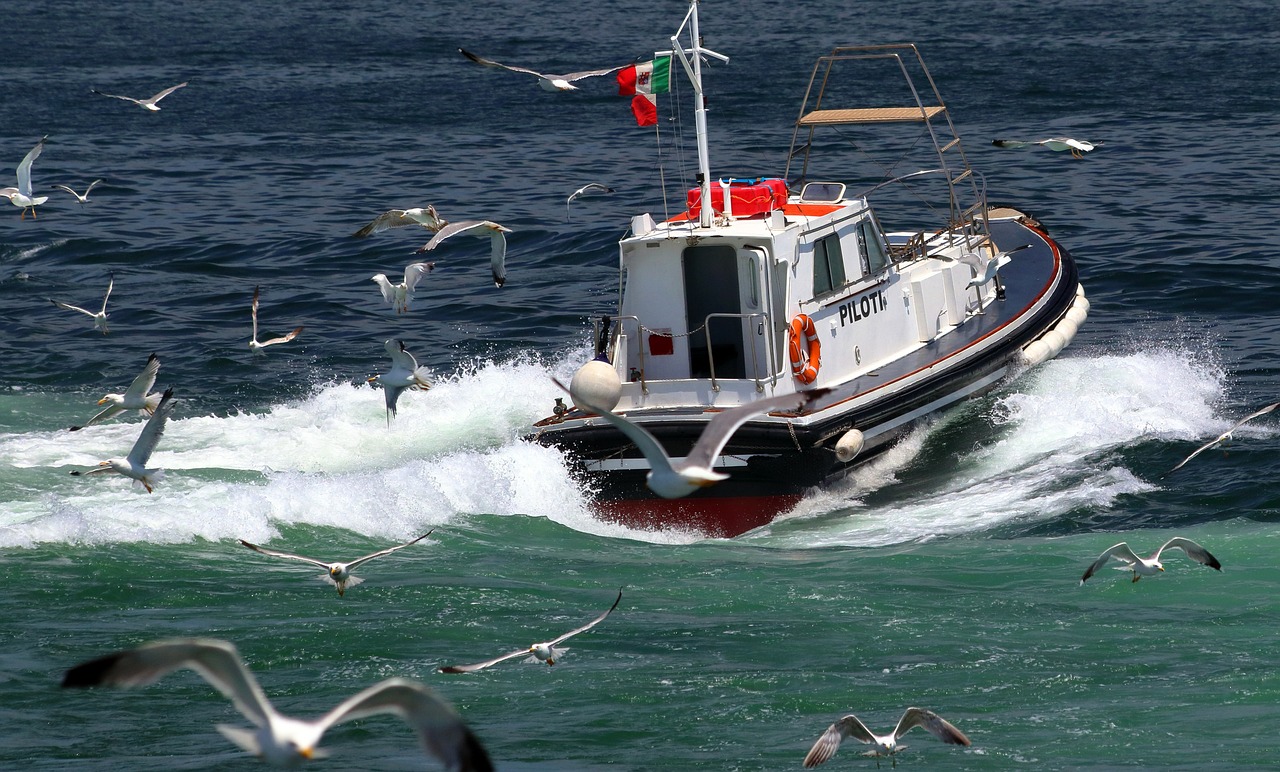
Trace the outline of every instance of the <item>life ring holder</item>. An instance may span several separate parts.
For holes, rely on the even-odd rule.
[[[821,346],[814,322],[808,315],[800,313],[791,320],[788,341],[789,357],[793,376],[803,384],[811,384],[816,380],[821,364]]]

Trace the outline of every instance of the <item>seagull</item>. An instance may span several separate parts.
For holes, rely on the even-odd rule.
[[[97,467],[86,471],[72,470],[71,474],[77,476],[109,472],[119,473],[142,484],[149,494],[153,492],[153,487],[163,479],[164,473],[162,469],[149,469],[145,466],[163,434],[169,413],[172,409],[173,388],[169,388],[164,393],[159,403],[146,423],[127,457],[123,459],[115,458],[100,462]]]
[[[569,196],[566,200],[566,212],[568,220],[569,205],[572,201],[578,198],[595,194],[610,194],[615,192],[614,189],[608,187],[603,184],[592,182],[578,189]]]
[[[389,713],[401,717],[416,733],[426,753],[454,772],[490,772],[493,766],[483,746],[449,704],[424,685],[405,678],[391,678],[378,683],[345,700],[316,720],[297,719],[280,714],[266,697],[252,672],[246,667],[233,643],[217,639],[190,638],[158,641],[79,664],[67,671],[61,685],[64,689],[103,686],[131,688],[149,685],[175,670],[187,668],[195,671],[226,697],[257,729],[218,724],[217,730],[237,746],[268,763],[279,766],[296,767],[304,761],[328,755],[316,747],[329,727],[367,716]]]
[[[344,596],[346,588],[356,586],[364,581],[350,572],[360,565],[372,559],[387,555],[411,545],[429,536],[434,529],[408,542],[367,555],[346,563],[340,562],[327,562],[294,554],[270,550],[240,539],[241,544],[247,548],[266,555],[305,562],[325,569],[327,573],[320,577],[336,587],[339,595]]]
[[[382,214],[353,234],[356,237],[366,237],[390,228],[417,225],[435,233],[449,222],[440,217],[432,204],[424,207],[405,209],[392,209]]]
[[[388,339],[384,344],[384,348],[393,361],[392,369],[386,374],[374,375],[366,380],[371,384],[377,381],[384,387],[388,426],[391,418],[396,415],[396,403],[401,393],[407,388],[426,391],[431,387],[427,379],[430,374],[426,367],[419,367],[415,359],[406,349],[402,341],[395,339]]]
[[[1012,261],[1010,256],[1014,253],[1031,247],[1033,245],[1027,244],[1002,252],[996,253],[985,259],[977,254],[972,252],[963,254],[959,261],[969,266],[972,270],[974,275],[967,285],[966,289],[987,284],[995,278],[1000,268]]]
[[[709,421],[701,436],[685,458],[674,463],[651,433],[635,423],[610,411],[575,398],[577,404],[596,413],[625,434],[641,450],[651,467],[646,479],[649,488],[664,498],[679,498],[728,478],[726,474],[715,472],[711,467],[734,432],[743,424],[758,414],[784,411],[793,412],[801,410],[812,401],[830,392],[829,387],[766,398],[719,412]],[[574,396],[560,381],[553,379],[560,388]]]
[[[813,768],[832,758],[843,740],[850,737],[874,747],[863,755],[878,757],[889,756],[896,768],[896,754],[908,746],[898,744],[898,739],[915,727],[922,727],[944,743],[967,746],[971,745],[969,738],[953,725],[932,711],[908,706],[891,735],[874,735],[854,714],[846,715],[827,729],[814,744],[803,761],[804,768]]]
[[[103,300],[101,310],[96,313],[82,308],[50,299],[50,302],[59,308],[63,309],[76,311],[87,315],[94,319],[94,329],[99,329],[105,335],[109,333],[106,322],[107,314],[106,309],[108,300],[114,285],[114,272],[109,275],[109,284]]]
[[[69,186],[58,184],[51,186],[62,190],[74,196],[79,203],[83,204],[88,202],[88,197],[93,188],[104,181],[101,179],[97,179],[90,183],[83,194],[78,193]]]
[[[1188,557],[1221,572],[1221,564],[1214,556],[1194,541],[1181,537],[1172,537],[1149,558],[1144,559],[1135,554],[1124,541],[1115,545],[1103,552],[1086,571],[1081,580],[1081,585],[1113,557],[1127,564],[1127,566],[1117,568],[1121,570],[1130,569],[1134,572],[1132,582],[1137,582],[1143,576],[1152,576],[1165,570],[1159,558],[1163,551],[1170,548],[1182,549]]]
[[[579,89],[573,83],[584,78],[605,75],[615,72],[629,65],[620,65],[612,68],[592,70],[561,75],[545,74],[526,68],[506,65],[492,60],[485,59],[459,47],[459,52],[465,57],[473,62],[487,67],[505,69],[510,71],[532,75],[538,79],[538,86],[547,91],[567,91]]]
[[[1068,138],[1055,137],[1041,140],[1026,141],[1018,140],[993,140],[992,144],[997,147],[1013,149],[1039,145],[1054,151],[1070,150],[1073,157],[1082,158],[1084,154],[1103,144]]]
[[[398,284],[392,284],[384,273],[376,274],[370,279],[377,283],[386,302],[394,306],[398,313],[406,312],[414,290],[421,278],[434,269],[434,262],[428,263],[419,262],[410,264],[404,269],[404,280]]]
[[[505,263],[506,240],[503,234],[513,232],[509,229],[491,221],[468,220],[446,225],[435,234],[427,244],[417,250],[419,254],[436,248],[440,243],[454,235],[469,235],[477,237],[489,236],[491,240],[491,268],[493,281],[497,287],[503,287],[506,278]]]
[[[300,326],[283,336],[260,342],[258,340],[258,319],[259,297],[259,287],[255,286],[252,303],[252,337],[248,344],[251,351],[256,354],[261,353],[265,347],[291,341],[305,328]]]
[[[507,660],[522,656],[530,656],[552,667],[568,648],[556,648],[559,644],[576,635],[591,629],[602,621],[616,608],[622,597],[621,588],[617,598],[610,608],[588,623],[548,642],[536,643],[527,648],[518,650],[483,662],[467,665],[439,667],[441,673],[465,673],[478,671]]]
[[[108,393],[97,403],[99,406],[110,403],[108,407],[92,417],[83,425],[87,426],[110,419],[127,410],[140,410],[153,415],[161,400],[161,395],[156,393],[147,394],[155,384],[160,364],[157,354],[152,353],[143,369],[123,394]],[[80,430],[83,426],[73,426],[68,429],[74,431]]]
[[[163,90],[151,97],[146,99],[137,99],[130,97],[104,93],[92,88],[91,92],[100,95],[125,100],[134,103],[152,112],[157,112],[161,109],[157,103],[178,89],[188,86],[186,81]]]
[[[17,168],[17,187],[10,187],[0,188],[0,194],[8,198],[13,205],[22,208],[20,219],[25,219],[26,212],[29,208],[35,220],[36,216],[35,207],[47,201],[49,196],[34,196],[31,180],[31,167],[33,162],[42,152],[47,136],[46,134],[26,155]]]
[[[1234,431],[1253,419],[1271,412],[1280,406],[1280,403],[1273,403],[1247,416],[1238,422],[1228,430],[1209,442],[1202,445],[1165,474],[1165,476],[1177,470],[1201,453],[1217,445],[1228,443],[1232,440]]]

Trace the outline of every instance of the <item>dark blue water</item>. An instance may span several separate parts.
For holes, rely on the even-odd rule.
[[[1032,212],[1076,257],[1093,310],[1062,357],[929,425],[843,485],[808,496],[792,516],[732,543],[677,532],[638,533],[596,521],[559,455],[518,440],[589,352],[589,318],[616,308],[618,240],[633,215],[680,202],[695,165],[687,92],[662,98],[661,150],[604,77],[568,94],[544,93],[528,78],[469,65],[455,49],[555,72],[621,64],[663,48],[685,10],[683,3],[304,3],[70,2],[6,7],[0,46],[0,183],[43,134],[50,138],[32,173],[37,188],[106,179],[83,207],[55,189],[35,220],[0,202],[0,563],[10,582],[0,601],[2,766],[109,769],[256,768],[211,728],[237,716],[193,675],[173,676],[143,694],[63,693],[54,687],[63,668],[113,649],[176,634],[234,639],[283,711],[312,716],[381,677],[420,677],[454,701],[504,769],[773,769],[796,766],[824,726],[850,710],[883,729],[911,702],[939,710],[975,739],[961,752],[919,733],[903,763],[952,769],[1267,768],[1274,766],[1276,521],[1280,436],[1267,418],[1169,478],[1160,475],[1195,447],[1279,394],[1277,203],[1280,25],[1271,3],[1058,2],[707,3],[701,12],[706,45],[732,59],[707,66],[713,174],[779,175],[814,58],[839,44],[917,42],[993,200]],[[66,474],[127,450],[139,428],[133,417],[74,433],[103,393],[124,388],[153,351],[181,402],[155,457],[170,474],[150,497],[123,481]],[[507,285],[489,281],[487,244],[465,239],[441,247],[409,313],[397,317],[368,277],[399,273],[427,237],[403,228],[360,241],[349,235],[385,209],[432,203],[449,219],[491,219],[509,227]],[[1221,575],[1174,555],[1164,576],[1134,584],[1115,572],[1075,587],[1090,559],[1121,539],[1145,553],[1175,533],[1202,540],[1225,564]],[[279,565],[238,547],[239,538],[316,556],[354,557],[437,527],[431,541],[367,568],[366,583],[340,600],[304,566]],[[624,602],[554,670],[515,663],[472,678],[443,679],[434,666],[489,656],[564,631],[602,610],[623,584]],[[408,732],[391,719],[371,719],[331,734],[332,768],[417,769],[424,763]],[[381,343],[398,336],[438,378],[431,392],[405,395],[393,425],[365,378],[388,367]],[[1103,143],[1087,157],[993,148],[989,140],[1058,135]],[[264,334],[305,326],[299,339],[255,359],[248,350],[250,299],[260,285]],[[95,307],[114,271],[108,337],[48,299]],[[184,80],[156,114],[89,91],[146,96]],[[591,180],[618,190],[565,208],[565,196]],[[870,765],[848,746],[829,766]]]

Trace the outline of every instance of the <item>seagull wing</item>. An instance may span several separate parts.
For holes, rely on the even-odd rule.
[[[449,769],[461,772],[491,772],[493,766],[484,747],[449,704],[426,686],[404,678],[392,678],[374,685],[344,701],[316,722],[322,732],[333,725],[378,714],[393,714],[401,718],[415,731],[425,751]]]
[[[304,562],[320,567],[327,570],[330,564],[322,561],[307,557],[289,553],[271,550],[243,540],[238,541],[247,548],[265,555]]]
[[[231,700],[239,711],[257,726],[266,726],[274,711],[253,675],[243,663],[234,645],[223,640],[198,638],[162,641],[109,655],[80,664],[66,671],[61,687],[81,688],[105,685],[133,688],[153,683],[174,670],[185,668],[194,670],[219,691]]]
[[[412,540],[359,558],[347,564],[349,570],[355,568],[363,563],[378,557],[390,554],[413,544],[424,539],[432,533],[433,529],[426,533]]]
[[[382,214],[352,235],[363,238],[390,228],[418,224],[416,221],[405,216],[405,210],[393,209]]]
[[[295,338],[302,332],[304,328],[303,326],[299,326],[285,335],[280,337],[274,338],[261,342],[259,345],[263,347],[283,343],[287,343]]]
[[[31,179],[31,167],[34,161],[42,152],[47,136],[46,135],[26,154],[17,168],[18,191],[22,194],[29,197],[33,195]]]
[[[259,286],[255,285],[255,288],[252,300],[251,308],[252,324],[252,338],[255,342],[258,337],[258,319],[259,297]]]
[[[406,266],[404,273],[404,281],[407,289],[410,291],[414,290],[423,276],[432,271],[434,267],[434,263],[426,263],[418,262]]]
[[[577,190],[568,197],[567,203],[572,201],[579,197],[593,193],[612,193],[616,191],[600,183],[590,183]]]
[[[411,353],[407,351],[402,341],[395,339],[390,339],[384,344],[384,348],[390,356],[394,367],[404,368],[411,372],[417,370],[418,366],[416,360]]]
[[[504,64],[491,60],[483,58],[462,48],[458,48],[459,52],[468,59],[483,66],[504,69],[515,72],[529,74],[540,78],[547,77],[541,73],[527,68],[512,66]]]
[[[104,296],[101,313],[105,314],[108,300],[113,290],[114,284],[114,273],[109,274],[109,282],[108,287]]]
[[[630,66],[625,64],[605,69],[599,69],[566,74],[558,77],[566,81],[571,82],[590,77],[606,75],[617,71],[625,67]]]
[[[50,302],[54,304],[57,307],[66,310],[70,310],[77,311],[91,317],[96,317],[96,314],[80,307],[68,304],[50,299]]]
[[[126,399],[140,399],[146,396],[154,385],[157,378],[160,363],[156,354],[152,353],[143,369],[127,389],[124,395]]]
[[[52,187],[65,191],[76,197],[78,199],[83,199],[75,190],[68,186],[60,184],[54,184]]]
[[[1174,537],[1165,542],[1152,558],[1159,561],[1160,554],[1166,549],[1175,548],[1183,550],[1186,555],[1197,562],[1220,571],[1222,565],[1215,557],[1199,544],[1189,539],[1181,537]]]
[[[148,419],[143,429],[127,457],[130,462],[140,467],[145,466],[163,434],[169,413],[172,409],[173,388],[169,388],[165,391],[159,404],[154,412]]]
[[[803,762],[804,768],[813,768],[825,762],[834,756],[840,745],[845,738],[852,737],[864,743],[872,743],[876,741],[875,735],[854,715],[850,714],[845,716],[830,726],[818,739],[811,748]]]
[[[744,423],[759,414],[782,411],[799,411],[813,400],[830,392],[827,387],[762,399],[721,412],[712,418],[682,464],[708,468],[720,453],[734,432]]]
[[[145,104],[142,100],[127,96],[110,94],[93,89],[90,92],[100,95],[132,102],[139,105]]]
[[[659,469],[669,471],[673,470],[672,462],[665,451],[652,434],[642,427],[608,410],[583,402],[582,404],[603,418],[622,432],[637,446],[649,463],[652,470],[657,473]],[[558,380],[553,379],[558,386],[572,397],[572,392]]]
[[[113,417],[124,411],[124,409],[115,405],[111,405],[93,416],[81,426],[77,426],[69,427],[70,430],[75,431]]]
[[[1164,474],[1167,475],[1176,471],[1200,454],[1227,439],[1231,431],[1227,431],[1210,441],[1202,445],[1195,450],[1167,472]]]
[[[905,733],[917,726],[921,727],[945,743],[967,746],[972,745],[968,737],[953,725],[932,711],[915,707],[908,707],[898,723],[894,733],[895,739],[902,737]]]
[[[553,640],[548,642],[548,646],[554,646],[578,634],[589,630],[601,622],[616,608],[622,597],[622,590],[620,589],[618,596],[612,606],[600,615],[588,623],[558,637]]]
[[[1091,564],[1082,577],[1081,584],[1082,584],[1104,566],[1113,557],[1131,565],[1138,563],[1140,559],[1124,541],[1111,547],[1105,551]]]
[[[96,179],[88,185],[84,194],[84,197],[88,198],[87,197],[93,188],[104,182],[104,179]]]
[[[379,273],[370,278],[377,283],[385,302],[394,304],[395,300],[395,286],[391,284],[386,275]]]
[[[456,665],[440,667],[438,672],[447,673],[466,673],[473,672],[484,669],[507,660],[523,656],[527,656],[531,653],[529,648],[525,648],[482,662],[465,665]]]
[[[1274,403],[1263,408],[1245,417],[1235,424],[1228,433],[1234,432],[1237,429],[1244,424],[1256,418],[1271,412],[1280,406],[1280,403]]]
[[[995,139],[992,143],[994,146],[1009,149],[1024,148],[1034,144],[1039,144],[1039,142],[1016,140]]]
[[[505,264],[506,239],[502,229],[494,228],[491,237],[491,271],[493,280],[496,286],[501,287],[505,284],[506,275]]]
[[[165,89],[148,99],[143,101],[148,102],[154,105],[178,89],[187,86],[187,82],[184,82]]]

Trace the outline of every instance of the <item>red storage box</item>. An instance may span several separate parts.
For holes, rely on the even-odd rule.
[[[731,199],[732,213],[733,217],[749,217],[763,215],[783,207],[787,198],[787,188],[784,180],[775,178],[732,179],[729,189]],[[687,204],[690,219],[699,217],[701,206],[701,191],[698,187],[688,191]],[[711,184],[711,196],[713,210],[718,213],[724,213],[724,190],[718,179]]]

